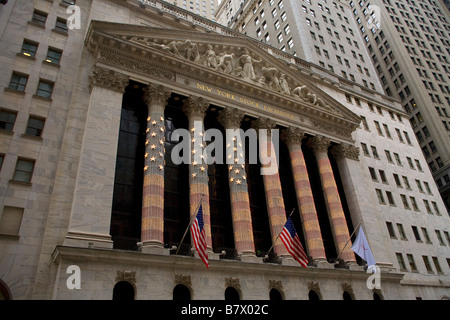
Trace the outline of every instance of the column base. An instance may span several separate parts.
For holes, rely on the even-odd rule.
[[[335,268],[334,264],[330,263],[325,259],[327,258],[317,258],[312,260],[315,267],[323,269],[333,269]]]
[[[240,255],[240,259],[242,262],[251,263],[262,263],[262,260],[259,256],[258,258],[254,252],[242,252]]]
[[[139,242],[137,243],[140,252],[148,254],[161,255],[170,255],[170,250],[164,248],[164,247],[161,243],[157,242],[153,242],[149,241],[151,242]]]
[[[102,234],[85,233],[83,232],[69,231],[67,234],[63,244],[64,246],[75,247],[102,248],[113,249],[113,242],[110,235]]]
[[[283,255],[279,258],[281,258],[281,263],[282,265],[293,266],[302,266],[290,255]]]
[[[349,270],[354,271],[363,271],[364,273],[365,269],[364,266],[359,266],[356,261],[347,261],[345,262],[348,267]]]

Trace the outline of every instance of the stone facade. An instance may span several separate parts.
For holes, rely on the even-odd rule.
[[[361,119],[382,121],[410,133],[410,124],[387,118],[389,112],[400,118],[406,117],[398,103],[381,94],[369,93],[357,85],[340,84],[332,74],[317,73],[312,65],[193,15],[182,18],[176,13],[177,8],[152,0],[143,7],[134,1],[96,0],[77,0],[81,10],[81,30],[52,30],[57,17],[67,18],[66,8],[58,2],[17,0],[8,2],[18,10],[0,11],[1,16],[8,14],[15,23],[6,25],[0,59],[4,68],[1,78],[2,110],[17,114],[13,129],[0,131],[2,162],[0,177],[0,227],[8,231],[0,236],[0,284],[8,288],[13,299],[112,299],[115,284],[124,281],[132,285],[135,299],[172,299],[174,287],[180,284],[188,287],[192,299],[223,299],[226,287],[234,287],[242,299],[268,299],[270,290],[276,288],[285,299],[307,299],[311,289],[322,299],[342,299],[345,291],[356,299],[374,299],[374,291],[366,285],[368,277],[363,264],[359,265],[346,240],[361,221],[381,273],[381,288],[376,292],[382,299],[439,299],[449,295],[449,244],[444,234],[450,222],[428,169],[424,164],[421,171],[408,168],[405,156],[425,162],[415,141],[403,145],[379,136],[373,128],[363,129]],[[209,261],[209,270],[196,255],[174,255],[171,247],[166,247],[164,218],[165,161],[164,109],[170,98],[178,98],[189,129],[193,129],[199,141],[205,128],[196,129],[194,121],[206,124],[205,112],[213,107],[221,110],[217,119],[224,127],[238,128],[245,115],[258,128],[280,128],[290,148],[295,197],[302,214],[299,218],[305,237],[305,248],[311,260],[305,269],[289,256],[280,242],[273,242],[284,225],[286,211],[282,189],[282,175],[266,175],[263,180],[270,229],[269,240],[281,260],[268,260],[257,254],[251,229],[252,219],[245,180],[249,172],[235,163],[227,167],[235,257],[228,260],[214,247],[208,179],[207,164],[190,162],[187,181],[191,216],[203,194]],[[115,249],[111,223],[124,92],[132,83],[143,85],[147,89],[142,101],[147,106],[143,172],[141,226],[138,250]],[[395,198],[396,207],[379,203],[375,188],[398,196],[391,178],[385,186],[370,177],[368,167],[383,168],[392,164],[382,155],[384,149],[401,154],[404,165],[391,172],[407,176],[412,185],[415,179],[428,183],[431,192],[425,197],[414,187],[407,194],[434,203],[441,214],[426,214],[420,202],[420,213],[403,210],[401,200]],[[417,243],[407,231],[407,241],[390,239],[385,221],[428,228],[433,244]],[[331,222],[321,234],[334,239],[341,263],[335,265],[337,254],[324,253],[315,212],[317,204],[322,205]],[[307,179],[314,167],[303,165],[300,152],[313,140],[327,141],[328,150],[316,148],[318,174],[314,180]],[[30,114],[46,118],[41,138],[24,135]],[[18,159],[34,159],[31,181],[25,182],[16,177]],[[81,290],[68,289],[68,266],[77,265],[81,271]],[[420,259],[424,252],[440,261],[441,271],[430,275]],[[402,269],[396,258],[397,252],[414,255],[418,270]],[[320,181],[328,192],[312,206],[310,198],[318,196],[306,190],[309,181],[311,185]],[[51,98],[42,98],[35,89],[42,79],[55,83]],[[44,62],[47,47],[62,49],[61,63],[55,65]],[[29,76],[24,92],[11,88],[13,72]],[[39,43],[35,58],[24,56],[22,51],[24,38]],[[378,148],[380,159],[357,152],[362,143]],[[30,21],[34,11],[48,13],[45,25]],[[10,226],[18,211],[23,212],[18,230],[14,235]],[[383,116],[369,110],[369,103],[383,109]],[[435,228],[444,235],[440,245],[434,234]],[[364,101],[361,107],[348,101]],[[310,160],[314,151],[305,148]],[[294,138],[297,129],[303,132]]]

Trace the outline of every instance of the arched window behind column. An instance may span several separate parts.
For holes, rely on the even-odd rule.
[[[164,187],[164,241],[167,247],[178,246],[188,225],[190,220],[189,187],[189,168],[188,164],[177,164],[173,163],[171,154],[174,146],[181,142],[172,141],[172,134],[175,129],[188,129],[188,121],[186,116],[181,109],[183,98],[173,94],[169,100],[165,110],[165,150]],[[183,242],[185,245],[180,248],[179,254],[189,254],[191,241],[189,231]]]
[[[12,299],[10,291],[7,285],[0,279],[0,300],[10,300]]]
[[[126,89],[123,98],[117,154],[113,198],[111,221],[111,234],[115,249],[137,250],[137,243],[140,239],[140,234],[142,203],[143,169],[144,163],[145,134],[147,111],[147,107],[143,100],[143,85],[135,82],[130,81],[130,85]]]
[[[274,288],[272,288],[269,293],[269,296],[270,300],[275,301],[279,301],[283,300],[282,293],[281,295],[280,291]]]
[[[175,286],[173,290],[173,300],[180,301],[186,301],[191,300],[191,293],[189,289],[189,288],[184,285],[180,284],[179,284]]]
[[[343,300],[353,300],[353,298],[351,294],[346,291],[344,291],[343,294]]]
[[[118,301],[130,301],[134,300],[135,295],[135,291],[133,285],[126,281],[120,281],[114,286],[113,293],[113,300]]]
[[[337,252],[331,229],[331,225],[329,220],[328,213],[324,196],[321,182],[316,159],[312,150],[305,145],[307,139],[304,139],[302,145],[302,149],[304,156],[307,169],[316,209],[325,250],[326,256],[328,260],[337,258]]]
[[[310,290],[308,294],[308,296],[309,300],[314,301],[319,301],[320,299],[320,298],[316,291],[312,290]]]
[[[237,301],[240,300],[240,295],[238,291],[235,288],[231,287],[227,287],[225,291],[225,300]]]
[[[229,182],[228,181],[228,167],[224,158],[220,159],[217,158],[215,163],[208,165],[209,191],[209,196],[211,227],[212,243],[214,252],[219,253],[224,249],[230,259],[235,256],[234,248],[235,250],[231,210]],[[217,149],[221,147],[225,158],[226,152],[226,140],[225,131],[221,124],[217,121],[218,110],[215,106],[211,106],[208,110],[205,117],[204,124],[205,131],[209,129],[216,129],[221,131],[223,139],[222,144],[215,143]],[[217,156],[215,153],[211,156]],[[209,145],[211,142],[207,142]]]
[[[293,178],[291,162],[289,151],[287,146],[284,142],[280,141],[279,144],[279,171],[280,181],[282,189],[284,203],[287,217],[288,217],[294,208],[295,210],[291,217],[303,247],[306,253],[306,249],[303,231],[297,199],[295,186]]]

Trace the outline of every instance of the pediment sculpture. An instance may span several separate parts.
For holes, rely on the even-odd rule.
[[[303,84],[299,84],[275,67],[264,64],[262,59],[254,59],[247,48],[241,49],[237,49],[233,52],[216,52],[213,45],[209,44],[204,45],[195,43],[188,39],[183,41],[172,41],[166,44],[150,41],[146,38],[142,37],[132,37],[130,41],[138,43],[142,45],[161,50],[179,58],[185,59],[214,70],[233,76],[237,77],[259,86],[276,92],[314,105],[339,115],[341,113],[327,105],[316,93],[311,92],[307,86]]]

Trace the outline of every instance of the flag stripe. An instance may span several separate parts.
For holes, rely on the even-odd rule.
[[[198,212],[195,219],[192,224],[191,228],[191,232],[194,244],[199,255],[201,259],[205,264],[207,268],[209,267],[207,250],[206,233],[203,227],[203,219],[202,206],[200,205]]]
[[[308,259],[306,253],[303,248],[301,244],[300,240],[293,225],[291,218],[289,217],[280,235],[280,237],[285,246],[287,250],[303,267],[307,267]]]

